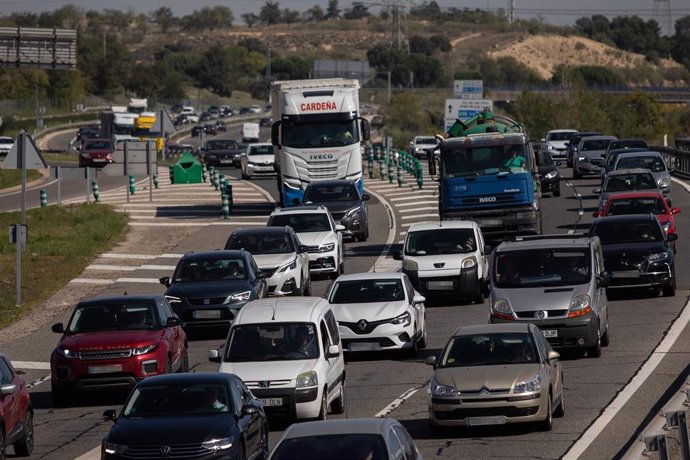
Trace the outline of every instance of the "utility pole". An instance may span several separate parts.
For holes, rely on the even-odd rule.
[[[515,0],[510,0],[509,3],[509,23],[512,24],[514,23],[515,17]]]

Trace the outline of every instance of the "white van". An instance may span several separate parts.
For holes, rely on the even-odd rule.
[[[325,299],[313,297],[295,297],[291,298],[268,298],[249,302],[240,310],[233,323],[222,351],[210,350],[209,361],[220,363],[219,371],[238,375],[262,403],[267,414],[283,415],[298,419],[312,418],[325,419],[330,408],[333,413],[343,413],[345,409],[345,370],[343,353],[337,323],[330,305]]]

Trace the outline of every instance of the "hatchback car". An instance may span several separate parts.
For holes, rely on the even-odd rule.
[[[251,253],[267,284],[268,294],[281,295],[311,295],[311,279],[309,269],[309,258],[306,247],[302,245],[291,227],[264,227],[262,228],[236,229],[229,237],[225,246],[225,250],[243,250]]]
[[[341,225],[346,228],[342,231],[343,236],[353,237],[356,241],[366,241],[369,235],[368,216],[366,203],[371,197],[367,194],[360,194],[354,181],[342,179],[336,180],[321,180],[311,182],[305,190],[302,202],[304,204],[322,205],[327,207],[337,225]]]
[[[108,139],[89,139],[84,140],[79,150],[79,166],[82,167],[93,166],[102,167],[113,162],[112,156],[111,156],[115,148],[112,140]]]
[[[226,330],[239,311],[248,301],[265,297],[268,291],[264,276],[249,252],[240,250],[228,250],[224,251],[211,251],[185,254],[178,262],[172,277],[162,277],[159,282],[167,287],[165,296],[172,308],[182,321],[182,327],[188,330],[196,328],[198,330],[216,327]]]
[[[188,368],[187,340],[179,319],[172,310],[163,296],[145,295],[126,295],[114,297],[103,297],[82,301],[76,306],[66,327],[61,322],[52,326],[53,332],[62,334],[58,344],[51,354],[51,389],[53,401],[56,406],[69,405],[76,395],[85,391],[124,389],[129,391],[140,380],[148,376],[179,371],[185,372]]]
[[[614,169],[615,163],[618,155],[626,153],[642,152],[646,152],[649,150],[646,148],[627,148],[611,149],[609,148],[606,153],[604,158],[604,162],[600,172],[601,176],[601,182],[602,186],[607,174]]]
[[[409,143],[408,153],[416,158],[426,159],[429,158],[431,153],[438,148],[439,144],[439,140],[433,136],[415,136]]]
[[[367,273],[341,275],[335,282],[326,297],[331,304],[338,324],[344,350],[350,352],[388,350],[407,350],[414,356],[419,348],[425,348],[427,339],[425,298],[415,291],[406,275],[402,273]]]
[[[602,210],[604,205],[609,197],[621,192],[630,192],[643,191],[661,193],[656,180],[651,172],[647,169],[635,168],[637,169],[627,169],[612,171],[607,174],[602,188],[596,188],[591,191],[600,197],[597,209]]]
[[[573,133],[569,136],[568,140],[565,144],[566,148],[566,157],[567,167],[573,167],[573,158],[577,155],[578,151],[578,146],[580,142],[583,138],[593,136],[600,135],[603,133],[597,132],[580,132],[578,133]]]
[[[240,163],[241,175],[243,179],[251,179],[256,176],[275,176],[276,172],[275,163],[275,155],[273,149],[273,145],[269,143],[254,143],[247,145],[246,149],[240,156]]]
[[[409,460],[421,460],[422,456],[408,432],[400,422],[391,418],[370,418],[362,419],[353,418],[348,419],[307,422],[292,425],[286,430],[271,454],[270,460],[299,460],[310,459],[355,460],[363,459],[374,460],[402,459]]]
[[[582,139],[578,146],[578,151],[577,155],[573,156],[573,178],[578,179],[585,175],[601,175],[601,169],[604,160],[603,156],[609,143],[618,139],[614,136],[590,136]]]
[[[535,152],[535,157],[537,162],[539,179],[541,184],[541,189],[542,193],[552,193],[555,198],[561,195],[560,184],[561,178],[559,168],[554,162],[549,152],[539,151],[541,152]]]
[[[440,355],[427,358],[426,363],[434,366],[434,373],[429,384],[428,395],[429,418],[432,429],[439,431],[442,427],[498,425],[535,422],[543,431],[551,431],[554,417],[562,417],[565,413],[563,374],[559,355],[542,336],[538,328],[530,323],[513,323],[467,326],[458,328],[443,349]]]
[[[268,429],[267,420],[262,406],[238,376],[227,373],[196,372],[153,377],[148,378],[138,384],[130,394],[118,416],[114,409],[103,412],[103,418],[114,423],[101,445],[101,459],[159,458],[245,459],[250,458],[268,458]]]
[[[671,175],[660,153],[659,152],[644,152],[624,153],[617,156],[613,170],[630,169],[640,168],[649,170],[653,175],[659,189],[670,205],[672,204],[671,192],[672,186]]]
[[[290,208],[275,208],[269,218],[267,226],[289,226],[294,230],[302,244],[306,246],[309,257],[309,266],[312,273],[327,274],[334,278],[344,273],[344,267],[343,234],[344,226],[336,224],[327,208],[323,206],[302,206]]]
[[[540,151],[549,153],[554,160],[566,160],[566,151],[567,144],[571,137],[579,131],[572,129],[555,129],[547,132],[546,137],[540,140],[541,144]]]
[[[604,206],[602,211],[594,211],[593,217],[602,217],[618,215],[637,214],[652,214],[656,215],[666,234],[677,234],[676,228],[675,215],[681,213],[681,208],[671,208],[661,194],[656,192],[634,192],[630,193],[621,193],[610,196]]]
[[[5,459],[7,446],[13,446],[15,455],[20,457],[31,456],[34,446],[34,426],[33,422],[34,412],[29,393],[24,380],[17,374],[10,361],[4,354],[0,353],[0,458]]]
[[[666,234],[656,216],[652,214],[644,215],[624,215],[596,218],[590,229],[590,233],[599,237],[602,244],[605,268],[610,273],[611,279],[610,289],[621,289],[640,288],[663,292],[663,296],[674,296],[676,288],[676,276],[673,251],[671,243],[677,239],[677,234]]]

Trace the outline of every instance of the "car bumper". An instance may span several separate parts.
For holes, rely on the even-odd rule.
[[[495,324],[505,323],[514,324],[518,322],[530,322],[539,328],[546,339],[555,348],[577,348],[590,347],[596,344],[599,338],[598,330],[599,324],[598,318],[594,312],[590,311],[587,315],[573,318],[558,318],[539,320],[534,318],[515,320],[507,320],[490,316],[490,323]]]
[[[281,401],[281,405],[274,405],[264,404],[263,407],[267,415],[284,416],[294,419],[314,418],[318,416],[321,408],[321,399],[323,388],[319,387],[314,387],[301,389],[289,388],[262,388],[250,387],[252,394],[257,398],[262,400]]]
[[[191,305],[184,307],[173,306],[173,310],[181,318],[181,325],[184,329],[218,327],[229,327],[240,309],[248,302],[245,301],[231,303],[231,306],[224,305],[208,306],[203,307]]]
[[[601,175],[601,166],[593,164],[588,161],[577,161],[575,164],[578,172],[582,174],[590,174]]]
[[[541,392],[522,395],[506,394],[504,395],[483,395],[478,397],[446,398],[429,397],[428,407],[431,425],[448,427],[457,426],[471,426],[494,425],[536,422],[544,420],[547,416],[548,400],[548,392]]]
[[[434,276],[432,271],[403,271],[410,279],[416,290],[426,297],[437,296],[466,295],[470,296],[481,292],[481,284],[478,275],[478,266],[462,269],[457,274],[441,276]]]
[[[608,289],[614,290],[628,288],[661,288],[671,286],[673,282],[671,266],[667,263],[653,265],[648,271],[631,270],[625,271],[611,271],[611,280]]]
[[[396,325],[388,323],[376,326],[371,332],[365,333],[359,333],[356,324],[346,325],[340,323],[339,328],[343,348],[344,352],[348,352],[394,350],[414,348],[415,330],[413,323],[407,326]]]
[[[276,175],[275,167],[273,164],[269,165],[253,166],[248,164],[245,169],[246,171],[246,175],[251,177],[256,176],[272,176]]]
[[[84,360],[77,358],[71,359],[53,356],[51,364],[51,381],[53,388],[69,391],[128,390],[134,387],[138,381],[146,377],[165,373],[167,360],[166,355],[160,356],[156,352],[138,356],[132,356],[126,359]]]
[[[542,178],[541,181],[542,192],[551,192],[558,191],[560,187],[560,179],[561,178],[558,177],[551,179]]]
[[[294,294],[300,286],[298,281],[299,275],[299,267],[281,272],[275,271],[270,277],[266,279],[269,294],[281,296],[290,295]]]
[[[334,251],[326,253],[309,253],[309,270],[313,273],[333,273],[338,271],[339,267],[336,258],[337,253]]]

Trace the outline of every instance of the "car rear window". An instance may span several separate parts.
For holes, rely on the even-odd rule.
[[[632,191],[637,190],[643,190],[656,189],[657,185],[651,173],[641,173],[639,174],[620,174],[607,176],[603,191],[606,192]]]
[[[639,168],[648,169],[653,172],[662,172],[666,170],[666,168],[661,158],[658,156],[652,155],[654,156],[645,156],[623,157],[619,158],[615,169],[628,169]]]

